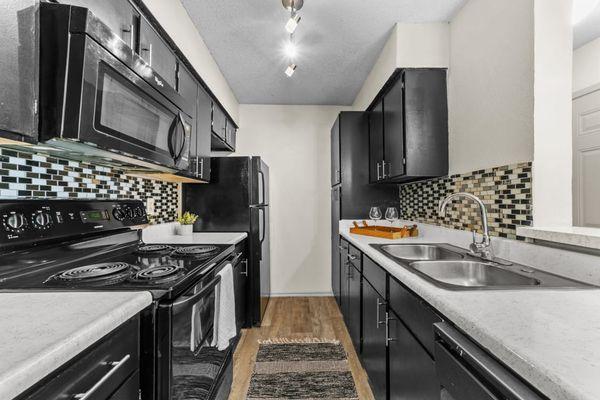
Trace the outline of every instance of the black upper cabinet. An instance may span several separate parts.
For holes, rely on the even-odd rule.
[[[384,113],[383,118],[385,145],[384,146],[384,155],[382,163],[382,175],[384,179],[400,177],[404,175],[405,171],[404,165],[405,161],[404,140],[404,91],[402,83],[393,86],[386,95],[384,101]]]
[[[414,181],[447,175],[448,171],[448,126],[446,69],[401,69],[394,74],[370,109],[370,172],[371,182],[382,182],[397,183]]]
[[[177,74],[177,90],[188,103],[189,112],[196,122],[192,130],[190,148],[190,166],[188,171],[191,175],[204,181],[210,181],[210,131],[209,127],[210,121],[210,99],[201,88],[199,84],[188,70],[181,64],[179,64]],[[208,113],[209,117],[205,118]],[[206,123],[206,127],[202,126]]]
[[[382,164],[384,156],[384,99],[380,99],[369,112],[369,149],[370,153],[369,158],[369,176],[371,182],[376,182],[382,180]]]
[[[164,78],[167,84],[174,88],[176,87],[177,62],[177,58],[170,48],[145,18],[141,18],[140,25],[140,38],[139,55],[163,78]]]
[[[369,181],[369,157],[368,112],[341,112],[332,128],[331,136],[332,158],[332,185],[341,185],[339,204],[339,214],[341,219],[367,219],[370,207],[375,206],[384,207],[394,205],[398,200],[398,193],[397,188],[387,185],[371,185]],[[340,170],[337,174],[336,169]],[[336,174],[338,183],[336,183]]]
[[[137,50],[137,32],[140,22],[140,15],[128,1],[124,0],[62,0],[59,2],[87,8],[105,24],[135,51]]]
[[[340,118],[337,118],[332,128],[331,133],[331,187],[341,183],[340,143]]]
[[[210,160],[211,144],[211,135],[212,101],[208,93],[206,93],[202,87],[199,87],[197,102],[197,128],[196,153],[198,157],[198,177],[205,181],[209,181],[211,176],[211,164]]]
[[[218,104],[213,102],[212,107],[212,133],[220,139],[224,141],[226,140],[227,118],[225,114]]]
[[[236,126],[219,105],[215,101],[212,104],[212,111],[211,128],[212,132],[211,143],[211,147],[213,151],[226,151],[228,152],[235,151],[237,130]]]

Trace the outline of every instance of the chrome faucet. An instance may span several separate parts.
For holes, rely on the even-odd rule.
[[[494,261],[494,257],[490,239],[487,212],[484,204],[481,199],[476,196],[469,193],[459,192],[448,196],[439,204],[439,212],[440,216],[444,216],[446,211],[446,207],[452,200],[460,197],[464,197],[473,200],[479,207],[481,216],[483,231],[483,238],[481,242],[478,242],[476,236],[476,231],[473,229],[473,241],[469,247],[472,255],[490,261]]]

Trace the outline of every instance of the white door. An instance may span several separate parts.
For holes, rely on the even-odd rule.
[[[600,89],[574,99],[573,104],[573,196],[574,226],[600,227]]]

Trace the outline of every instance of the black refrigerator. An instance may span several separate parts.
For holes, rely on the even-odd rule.
[[[211,179],[209,184],[183,184],[183,210],[197,214],[199,218],[194,227],[195,232],[248,232],[248,263],[249,295],[248,302],[249,324],[260,325],[263,316],[270,297],[269,207],[269,168],[260,157],[213,157],[211,161]]]

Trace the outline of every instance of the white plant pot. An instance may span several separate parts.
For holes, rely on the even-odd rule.
[[[180,224],[175,226],[175,231],[176,235],[186,236],[194,234],[193,233],[193,225],[182,225]]]

